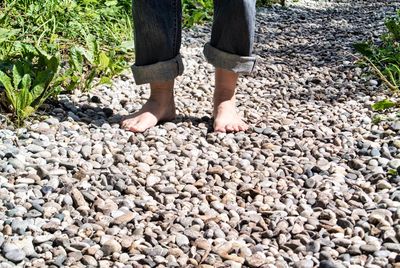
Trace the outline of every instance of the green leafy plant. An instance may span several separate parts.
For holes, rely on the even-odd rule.
[[[196,24],[200,24],[210,20],[213,14],[213,0],[183,0],[182,4],[183,6],[183,25],[186,27],[191,27]],[[278,3],[284,6],[286,1],[284,0],[257,0],[257,6],[269,6]]]
[[[400,13],[399,9],[397,16],[389,18],[385,21],[385,25],[388,32],[381,36],[381,43],[376,44],[371,41],[364,42],[355,44],[354,47],[363,57],[361,63],[371,66],[373,73],[385,83],[394,97],[399,96],[400,88]],[[396,107],[400,107],[400,102],[386,99],[373,104],[372,108],[377,111],[381,111]]]
[[[3,100],[3,106],[15,115],[17,125],[21,126],[24,120],[37,110],[48,98],[57,94],[61,90],[60,86],[60,82],[57,82],[56,78],[59,71],[60,63],[59,56],[49,56],[38,48],[27,45],[22,45],[20,58],[15,59],[15,63],[9,62],[11,68],[4,72],[0,70],[0,84],[4,90],[0,92],[1,100]]]
[[[393,169],[389,169],[391,170],[388,170],[387,174],[391,176],[395,176],[400,175],[397,170]]]
[[[126,68],[127,62],[117,57],[113,51],[108,53],[100,50],[98,42],[94,36],[89,34],[86,38],[86,48],[79,46],[72,47],[69,56],[69,63],[70,67],[64,75],[64,85],[66,89],[70,91],[76,88],[86,91],[92,88],[93,86],[101,84],[111,84],[111,78],[122,72]],[[97,78],[97,83],[93,83],[95,78]]]
[[[263,6],[268,5],[266,6],[279,3],[280,4],[283,6],[287,5],[286,4],[286,0],[258,0],[258,5]]]
[[[392,101],[388,99],[383,99],[385,100],[379,101],[377,102],[372,105],[372,109],[375,111],[382,111],[390,109],[390,108],[398,106],[398,103]]]
[[[129,61],[133,59],[133,28],[131,18],[131,0],[71,0],[66,1],[52,0],[2,0],[0,4],[0,69],[1,73],[0,90],[0,112],[12,112],[18,125],[41,106],[47,98],[54,97],[61,92],[66,93],[76,89],[87,91],[98,84],[111,83],[112,77],[119,74],[129,66]]]
[[[211,0],[183,0],[183,8],[184,22],[184,26],[189,27],[193,26],[193,25],[207,21],[211,19],[213,11],[213,1]]]

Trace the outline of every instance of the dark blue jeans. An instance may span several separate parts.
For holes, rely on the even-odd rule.
[[[133,15],[135,31],[135,64],[132,68],[136,83],[140,84],[172,80],[183,73],[183,65],[180,53],[182,9],[181,0],[133,0]],[[255,63],[255,57],[253,53],[254,34],[255,30],[256,0],[214,0],[214,19],[211,38],[210,42],[205,45],[204,52],[207,61],[216,67],[230,70],[236,73],[249,73],[253,70]]]

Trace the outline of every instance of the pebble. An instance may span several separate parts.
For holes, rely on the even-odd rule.
[[[38,153],[44,151],[44,148],[41,146],[34,144],[30,144],[25,148],[30,152],[36,154],[34,153]]]
[[[23,250],[19,249],[12,249],[12,250],[5,252],[5,257],[9,260],[15,263],[17,263],[25,259],[26,256]]]
[[[176,244],[180,247],[189,245],[189,240],[185,235],[181,234],[177,233],[179,234],[176,234],[175,241],[176,239]]]
[[[375,245],[367,244],[363,244],[365,245],[361,245],[360,248],[362,251],[368,254],[374,253],[375,252],[379,250],[379,247]]]
[[[120,225],[125,224],[129,222],[135,218],[135,213],[131,212],[127,212],[127,213],[122,214],[124,215],[119,216],[113,220],[113,223],[117,225]]]
[[[398,243],[384,243],[383,245],[387,250],[392,251],[398,253],[400,253],[400,244]]]
[[[388,166],[394,169],[396,169],[400,167],[400,159],[395,159],[391,160],[388,164]]]
[[[87,203],[84,198],[82,194],[78,189],[74,188],[71,192],[71,196],[74,202],[77,207],[87,206]]]
[[[106,256],[110,255],[116,252],[120,252],[122,248],[120,244],[116,241],[112,239],[106,241],[102,247],[101,249]]]
[[[89,255],[84,255],[82,258],[81,262],[85,265],[91,267],[97,267],[98,265],[98,263],[94,257]]]
[[[14,169],[19,170],[24,170],[25,168],[25,164],[19,160],[15,158],[12,158],[8,160],[9,165],[11,165]]]
[[[247,265],[250,267],[260,267],[264,265],[267,262],[265,254],[261,253],[262,252],[258,252],[254,254],[247,258],[246,259]]]

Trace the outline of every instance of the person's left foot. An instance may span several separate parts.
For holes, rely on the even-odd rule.
[[[246,131],[249,125],[245,124],[237,112],[236,107],[235,89],[238,78],[238,75],[233,72],[218,68],[216,70],[216,78],[214,96],[214,110],[213,114],[214,118],[214,132],[233,132]]]
[[[245,131],[248,129],[248,125],[244,122],[237,112],[236,109],[234,100],[227,100],[229,101],[224,101],[218,104],[215,104],[214,113],[214,132],[234,132]]]

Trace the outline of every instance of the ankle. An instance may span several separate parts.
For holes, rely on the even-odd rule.
[[[216,71],[215,80],[214,103],[215,104],[217,104],[228,101],[235,101],[235,94],[238,77],[236,73],[226,70],[217,67]]]
[[[174,101],[174,80],[171,81],[161,82],[150,83],[151,93],[149,98],[149,102],[150,101],[162,104],[165,103],[170,103]]]
[[[217,92],[217,89],[216,92],[214,94],[214,105],[217,105],[228,102],[235,102],[236,100],[236,98],[234,93],[224,92]]]
[[[159,103],[170,103],[174,101],[174,95],[173,90],[169,91],[161,92],[156,92],[152,91],[148,100],[151,101]]]

